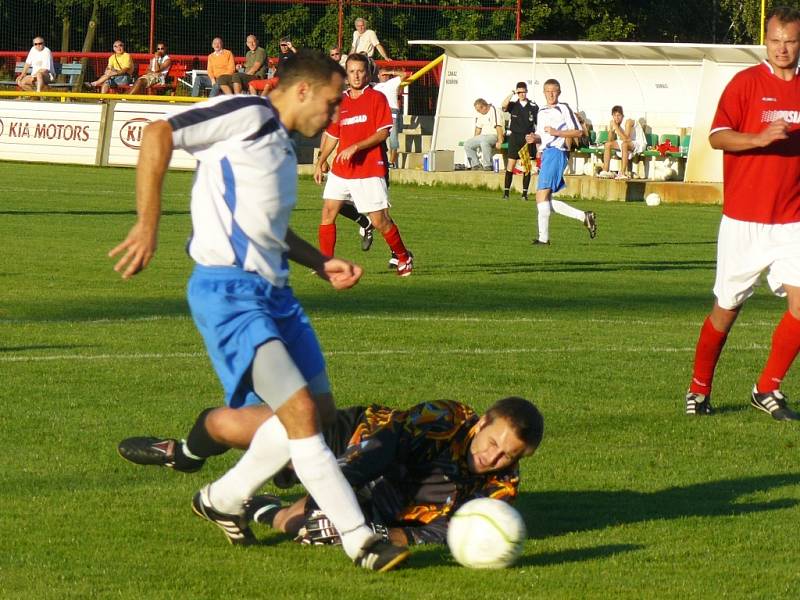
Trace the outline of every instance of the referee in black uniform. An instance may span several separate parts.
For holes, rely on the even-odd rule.
[[[508,199],[513,177],[513,171],[517,161],[520,157],[519,152],[526,144],[532,161],[536,158],[536,148],[532,137],[536,128],[539,106],[533,101],[528,100],[528,91],[526,82],[519,82],[512,93],[503,100],[502,109],[510,114],[510,135],[508,139],[508,159],[505,176],[503,200]],[[522,200],[528,200],[527,196],[531,178],[531,173],[529,169],[523,176],[523,187]],[[516,101],[511,99],[516,95]]]

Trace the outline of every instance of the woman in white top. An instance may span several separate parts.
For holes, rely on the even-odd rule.
[[[52,81],[55,68],[51,51],[44,44],[44,39],[38,35],[33,41],[33,45],[29,52],[24,65],[22,71],[16,80],[17,85],[24,91],[34,91],[41,92],[47,89],[48,83]]]

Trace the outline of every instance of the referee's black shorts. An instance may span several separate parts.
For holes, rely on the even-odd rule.
[[[519,159],[519,151],[526,144],[525,139],[526,134],[516,133],[512,132],[507,139],[508,145],[507,157],[510,159],[517,160]],[[536,156],[536,148],[535,144],[527,144],[532,161]]]

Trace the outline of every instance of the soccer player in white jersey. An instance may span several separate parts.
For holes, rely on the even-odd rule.
[[[595,237],[597,229],[595,213],[581,211],[560,200],[552,199],[552,193],[563,189],[566,185],[563,174],[568,162],[568,149],[565,142],[567,138],[579,138],[583,133],[575,115],[569,105],[558,101],[561,91],[559,82],[553,78],[544,82],[543,90],[547,105],[539,109],[535,139],[541,146],[541,166],[536,185],[536,197],[538,216],[538,236],[532,243],[536,245],[549,245],[549,220],[552,212],[581,221],[588,230],[591,239]]]
[[[320,347],[308,320],[288,284],[288,259],[314,270],[337,290],[352,287],[361,278],[361,268],[345,260],[326,257],[288,229],[290,214],[296,202],[297,159],[288,133],[294,130],[312,138],[329,123],[340,105],[344,72],[338,64],[319,53],[304,52],[291,57],[281,65],[280,82],[269,98],[224,96],[190,108],[145,127],[137,170],[137,221],[125,240],[109,253],[121,257],[114,268],[128,279],[146,267],[155,253],[163,179],[174,148],[183,148],[198,159],[191,204],[193,232],[188,251],[197,264],[187,286],[190,308],[224,388],[229,407],[245,407],[254,423],[261,419],[247,451],[233,469],[193,496],[193,512],[219,526],[232,544],[249,544],[255,539],[244,516],[245,501],[291,459],[300,481],[343,534],[343,548],[359,567],[386,572],[406,559],[409,550],[386,543],[367,526],[354,494],[320,432],[320,412],[327,416],[335,409]]]

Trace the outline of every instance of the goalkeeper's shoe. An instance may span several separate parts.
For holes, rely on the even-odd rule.
[[[354,564],[359,567],[380,572],[385,572],[393,569],[402,563],[409,557],[410,553],[407,547],[403,546],[397,546],[385,541],[382,535],[378,534],[374,534],[368,538],[364,545],[354,560]]]
[[[131,437],[121,441],[118,446],[118,453],[127,460],[140,465],[157,465],[188,473],[196,472],[203,467],[205,460],[199,460],[186,457],[180,452],[180,456],[176,456],[180,451],[180,441],[172,438],[140,437]]]
[[[793,411],[787,407],[787,399],[780,390],[774,390],[770,392],[759,393],[755,385],[751,395],[751,405],[755,408],[763,411],[771,415],[774,420],[800,420],[800,415]]]
[[[371,222],[367,227],[359,227],[359,234],[361,238],[361,247],[362,251],[367,251],[370,249],[373,242],[374,232],[374,227]]]
[[[713,414],[713,409],[711,403],[711,398],[710,394],[706,395],[689,391],[686,395],[685,400],[685,411],[687,415],[701,416]]]
[[[277,513],[282,507],[280,498],[276,496],[267,494],[260,494],[252,497],[245,502],[245,518],[249,521],[253,521],[270,526],[272,526],[275,517]]]
[[[221,529],[231,544],[236,545],[249,545],[255,543],[256,539],[248,524],[246,517],[242,514],[228,514],[217,511],[211,505],[208,494],[210,486],[207,485],[193,496],[192,505],[193,512],[200,517],[213,523]]]

